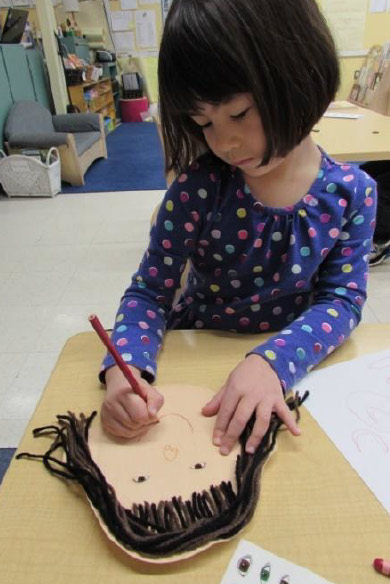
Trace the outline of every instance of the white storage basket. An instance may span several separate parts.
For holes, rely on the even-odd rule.
[[[53,147],[47,152],[46,162],[44,163],[32,157],[23,155],[15,154],[8,156],[0,149],[0,182],[4,190],[9,197],[16,196],[26,197],[37,196],[53,196],[61,191],[61,173],[59,152],[57,148]]]

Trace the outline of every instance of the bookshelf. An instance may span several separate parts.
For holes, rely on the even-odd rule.
[[[76,106],[82,113],[98,113],[104,116],[105,126],[107,132],[113,130],[116,125],[116,115],[115,102],[112,90],[111,78],[103,78],[97,81],[88,81],[81,84],[69,86],[69,94],[72,105]]]

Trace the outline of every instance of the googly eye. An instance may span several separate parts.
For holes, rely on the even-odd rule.
[[[281,578],[283,579],[281,579],[279,584],[290,584],[290,579],[288,575],[286,575]]]
[[[207,463],[205,462],[199,462],[192,465],[191,464],[190,469],[194,469],[196,470],[203,469],[205,468]]]
[[[268,582],[271,574],[271,566],[269,562],[262,567],[260,574],[260,582]]]
[[[137,477],[132,478],[133,482],[138,483],[142,483],[146,481],[150,478],[148,475],[141,475]]]
[[[252,562],[252,558],[250,555],[246,555],[238,560],[237,567],[238,571],[241,576],[246,576],[251,566]]]

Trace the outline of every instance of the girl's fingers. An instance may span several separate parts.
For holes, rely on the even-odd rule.
[[[146,425],[149,421],[149,414],[147,405],[143,399],[139,396],[132,393],[127,393],[120,397],[119,403],[123,408],[124,412],[124,416],[121,420],[126,426],[128,422],[131,426],[138,425]]]
[[[113,436],[119,438],[132,439],[136,437],[145,433],[145,426],[140,426],[136,429],[132,429],[124,427],[123,425],[118,422],[111,420],[109,425],[104,424],[102,418],[102,423],[104,430]]]
[[[258,447],[262,439],[267,431],[268,430],[272,413],[272,405],[265,402],[257,405],[256,410],[256,419],[250,436],[246,443],[245,447],[246,453],[253,454]]]
[[[223,395],[225,391],[225,386],[223,386],[213,397],[202,409],[202,414],[207,417],[211,417],[215,415],[216,415],[219,410]]]
[[[254,406],[248,401],[250,400],[241,399],[236,408],[233,416],[221,441],[220,453],[224,455],[229,454],[237,440],[238,440],[253,412]]]
[[[284,423],[290,432],[295,436],[298,436],[302,433],[295,419],[294,415],[284,401],[283,402],[278,403],[275,410],[279,417]]]
[[[223,438],[225,434],[236,409],[239,401],[239,397],[225,392],[223,397],[223,401],[220,405],[215,424],[213,434],[213,442],[216,446],[220,446]]]
[[[155,418],[164,403],[164,399],[163,395],[158,392],[154,387],[149,386],[147,396],[147,408],[149,415],[153,418]]]

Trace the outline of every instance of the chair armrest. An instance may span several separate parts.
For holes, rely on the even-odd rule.
[[[72,133],[83,132],[100,131],[99,118],[99,114],[85,113],[74,113],[72,114],[61,114],[52,116],[53,124],[55,128],[58,132],[68,132]]]
[[[60,132],[48,132],[50,133],[33,134],[15,133],[10,136],[9,141],[9,146],[12,148],[27,148],[31,147],[36,148],[49,148],[53,146],[59,146],[67,143],[69,134]]]

